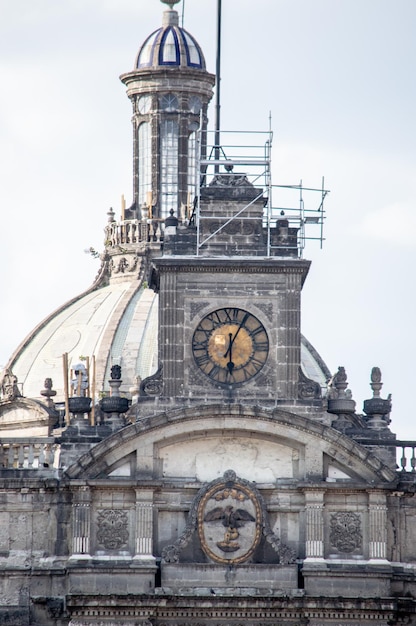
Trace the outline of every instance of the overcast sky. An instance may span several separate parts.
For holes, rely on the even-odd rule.
[[[384,397],[393,393],[392,430],[401,438],[416,439],[416,414],[412,395],[415,351],[415,290],[414,261],[416,238],[415,172],[416,168],[416,1],[410,0],[223,0],[221,108],[223,130],[268,130],[270,112],[273,132],[273,183],[320,187],[323,175],[328,190],[324,249],[312,241],[303,255],[313,261],[303,294],[302,330],[334,373],[340,365],[345,366],[359,413],[364,399],[371,397],[369,382],[372,365],[382,368]],[[132,69],[137,50],[147,35],[160,26],[164,6],[157,0],[0,0],[0,69],[1,251],[0,364],[5,365],[12,352],[36,324],[53,310],[91,285],[100,263],[83,251],[91,246],[102,251],[107,210],[112,206],[119,214],[121,193],[131,203],[132,183],[131,107],[118,75]],[[202,45],[210,72],[215,72],[216,0],[185,0],[184,25]]]

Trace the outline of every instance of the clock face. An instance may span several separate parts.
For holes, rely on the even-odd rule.
[[[253,378],[263,367],[268,357],[269,345],[267,333],[261,322],[252,314],[242,309],[230,307],[218,309],[207,315],[200,321],[194,333],[192,341],[192,349],[194,358],[197,365],[211,380],[224,385],[238,385],[246,382]]]
[[[146,114],[150,111],[151,107],[151,96],[149,95],[143,95],[138,99],[137,108],[139,113],[142,114]]]

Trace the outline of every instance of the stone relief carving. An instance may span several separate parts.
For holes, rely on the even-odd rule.
[[[238,187],[242,186],[244,187],[255,188],[245,175],[239,174],[234,174],[230,172],[226,174],[217,174],[209,184],[210,187]]]
[[[192,504],[185,529],[182,534],[174,544],[166,546],[162,551],[162,560],[167,563],[179,562],[181,550],[187,546],[195,532],[198,532],[202,548],[208,557],[214,562],[232,564],[245,562],[251,557],[263,536],[279,556],[280,563],[293,563],[296,558],[295,552],[287,546],[283,545],[270,527],[266,507],[262,497],[253,483],[237,477],[233,470],[227,470],[222,477],[211,482],[200,490]]]
[[[208,229],[211,234],[213,234],[218,231],[221,227],[221,223],[217,221],[210,221],[209,223],[209,227]]]
[[[256,381],[255,382],[257,386],[266,387],[272,384],[272,380],[270,376],[263,373],[261,373],[256,377]]]
[[[98,512],[97,523],[98,528],[97,533],[97,542],[108,550],[116,550],[121,548],[127,544],[129,538],[128,525],[128,518],[127,511],[121,510],[107,509],[109,510],[101,510]]]
[[[195,316],[209,304],[208,302],[191,302],[190,307],[191,318],[195,317]]]
[[[233,220],[223,228],[223,231],[228,234],[233,235],[239,233],[241,230],[241,222],[236,220]]]
[[[221,484],[212,486],[202,499],[198,508],[198,531],[204,552],[213,560],[220,563],[237,563],[245,561],[251,556],[259,542],[261,534],[261,522],[262,514],[261,509],[252,490],[233,481],[232,484]]]
[[[298,394],[299,399],[320,399],[322,394],[321,393],[321,388],[318,382],[312,380],[307,378],[300,366],[299,371]]]
[[[330,522],[330,544],[340,552],[350,553],[357,549],[362,547],[361,517],[357,514],[352,512],[338,512],[331,515]]]
[[[142,380],[140,384],[140,396],[156,396],[161,395],[163,387],[162,366],[160,364],[158,370],[152,375]]]
[[[117,260],[110,260],[110,268],[111,272],[115,274],[122,273],[131,272],[136,269],[138,264],[138,260],[137,256],[130,258],[123,257]]]
[[[267,317],[270,321],[274,320],[273,319],[273,306],[271,303],[261,302],[256,301],[255,303],[256,307],[262,311]]]
[[[10,369],[5,369],[2,376],[1,381],[1,395],[3,400],[10,401],[22,396],[18,388],[18,380],[17,378]]]
[[[243,222],[242,227],[242,231],[244,235],[250,235],[257,231],[257,230],[254,224],[246,222]]]

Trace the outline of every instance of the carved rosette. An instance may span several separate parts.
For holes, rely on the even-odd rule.
[[[97,523],[98,528],[97,533],[97,542],[108,550],[116,550],[120,549],[127,544],[129,538],[128,525],[128,518],[127,511],[121,510],[107,509],[109,510],[101,510],[98,512]]]
[[[358,514],[351,512],[338,512],[331,515],[330,522],[330,544],[340,552],[347,553],[351,553],[362,546],[361,518]]]

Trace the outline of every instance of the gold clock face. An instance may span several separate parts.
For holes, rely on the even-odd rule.
[[[192,349],[195,361],[198,366],[211,380],[224,385],[238,385],[246,382],[253,378],[263,367],[268,357],[269,343],[266,331],[261,322],[252,314],[242,309],[231,307],[218,309],[207,315],[200,321],[194,333],[192,341]]]

